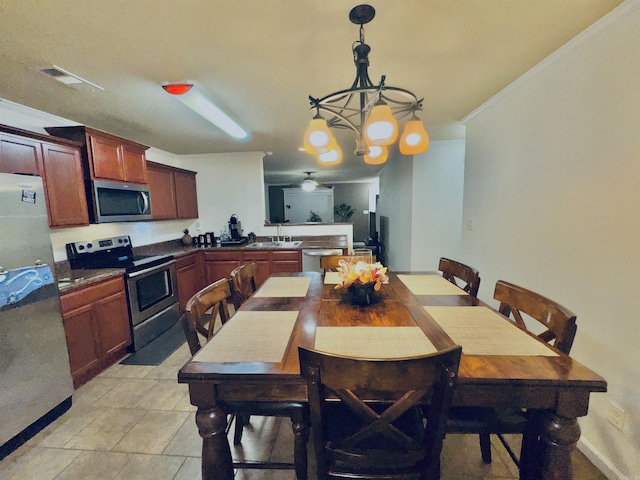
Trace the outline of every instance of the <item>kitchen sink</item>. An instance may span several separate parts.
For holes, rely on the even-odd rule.
[[[269,241],[267,242],[255,242],[246,246],[246,248],[295,248],[301,245],[303,241]]]

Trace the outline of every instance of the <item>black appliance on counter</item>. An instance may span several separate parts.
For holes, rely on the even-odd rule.
[[[237,218],[236,214],[232,214],[228,223],[229,235],[229,239],[221,239],[220,243],[222,247],[223,246],[240,246],[248,243],[248,237],[242,237],[242,231],[241,222]]]
[[[135,257],[129,235],[104,239],[71,243],[66,245],[67,256],[72,269],[125,268],[125,279],[133,344],[131,348],[135,352],[178,322],[180,314],[178,299],[175,260],[172,255],[141,257]]]

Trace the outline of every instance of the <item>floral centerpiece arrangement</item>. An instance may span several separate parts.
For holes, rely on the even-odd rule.
[[[340,279],[340,283],[336,284],[336,289],[349,287],[354,284],[364,284],[375,283],[374,288],[376,291],[380,289],[383,281],[388,281],[388,277],[386,276],[387,268],[383,266],[380,262],[369,264],[361,261],[356,263],[349,263],[344,260],[340,260],[338,270]]]

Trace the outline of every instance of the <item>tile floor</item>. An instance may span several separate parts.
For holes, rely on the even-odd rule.
[[[71,409],[24,445],[0,462],[0,478],[8,480],[76,480],[80,479],[103,480],[191,480],[200,479],[200,455],[201,443],[194,420],[195,410],[189,403],[186,385],[177,384],[176,372],[190,357],[186,343],[159,366],[145,366],[115,365],[76,391]],[[494,442],[494,462],[489,465],[482,464],[477,437],[468,435],[451,435],[445,440],[442,480],[517,479],[517,471],[499,441]],[[232,448],[234,458],[257,459],[291,462],[293,438],[288,420],[252,416],[251,425],[245,429],[242,447]],[[235,479],[295,480],[293,471],[239,470]],[[580,453],[574,457],[575,478],[582,480],[606,480]],[[310,480],[315,480],[313,461],[310,457]]]

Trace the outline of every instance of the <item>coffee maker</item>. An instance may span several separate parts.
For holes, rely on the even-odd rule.
[[[231,240],[237,241],[241,240],[242,231],[241,222],[237,218],[236,214],[233,214],[230,219],[228,224],[229,228],[229,235]]]

